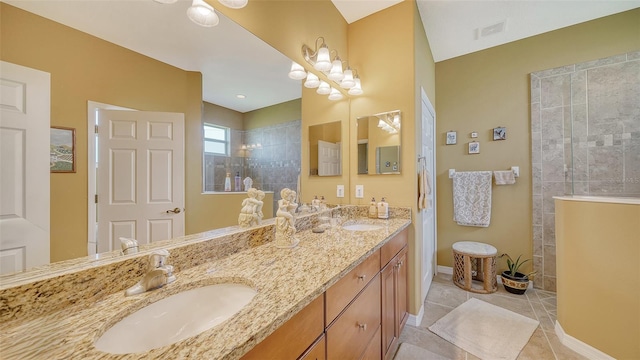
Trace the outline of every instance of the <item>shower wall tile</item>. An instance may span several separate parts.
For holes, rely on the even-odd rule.
[[[553,245],[544,245],[544,260],[545,258],[544,267],[544,272],[545,276],[556,276],[556,247]]]
[[[533,271],[537,272],[536,273],[536,276],[534,280],[534,288],[544,289],[543,272],[543,257],[541,256],[535,256],[534,254],[533,259]]]
[[[552,182],[546,182],[546,180],[543,184],[543,214],[555,214],[555,200],[552,198],[555,196],[559,196],[564,195],[564,181]]]
[[[533,195],[541,195],[542,193],[542,164],[538,163],[533,163],[532,166],[532,189]]]
[[[627,57],[626,53],[621,55],[618,55],[606,58],[585,62],[575,65],[575,71],[577,72],[583,70],[609,65],[615,64],[627,61]]]
[[[571,74],[565,74],[541,79],[541,108],[546,109],[554,107],[558,107],[570,104],[571,98]]]
[[[556,291],[555,264],[555,205],[553,196],[562,194],[640,196],[640,86],[640,50],[603,59],[531,73],[531,126],[533,225],[534,269],[539,273],[534,286],[550,291]]]
[[[543,216],[543,245],[555,245],[555,214],[551,213],[544,213]]]
[[[541,112],[542,140],[556,139],[563,139],[564,135],[563,133],[564,117],[564,107],[554,107],[552,108],[543,108]]]

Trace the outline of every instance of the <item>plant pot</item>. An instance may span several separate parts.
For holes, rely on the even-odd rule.
[[[505,290],[511,293],[520,295],[524,294],[528,287],[529,281],[528,277],[524,274],[516,272],[515,276],[511,276],[509,271],[503,271],[501,275],[502,280]]]

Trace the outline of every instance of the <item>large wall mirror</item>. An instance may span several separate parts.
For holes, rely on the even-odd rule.
[[[337,176],[342,174],[342,155],[341,122],[337,121],[318,125],[313,125],[309,127],[309,153],[310,175],[325,176]]]
[[[109,36],[114,28],[130,29],[135,26],[126,25],[126,21],[134,21],[137,26],[140,18],[150,18],[158,20],[138,27],[136,33],[126,32],[125,40],[133,42],[145,33],[153,33],[158,42],[180,47],[170,50],[170,55],[178,57],[192,43],[196,43],[198,52],[181,65],[172,65],[176,68],[191,71],[208,56],[203,52],[209,48],[225,57],[233,57],[234,69],[215,65],[215,72],[223,79],[206,77],[202,69],[203,98],[194,101],[205,101],[245,115],[255,110],[272,108],[287,102],[293,102],[301,97],[301,84],[286,77],[292,61],[237,24],[220,14],[220,24],[213,28],[201,28],[187,18],[183,7],[188,7],[189,3],[182,1],[165,6],[151,1],[145,2],[99,1],[82,0],[71,2],[8,1],[12,4],[2,3],[2,7],[14,6],[44,18],[25,14],[26,21],[19,21],[21,28],[12,32],[3,27],[3,48],[12,53],[14,44],[21,47],[19,53],[27,53],[26,47],[36,48],[45,39],[55,36],[55,43],[76,44],[79,37],[87,47],[78,46],[73,50],[80,54],[94,52],[93,44],[103,42],[90,38],[92,34],[114,44],[136,50]],[[300,167],[300,141],[301,127],[299,117],[296,126],[295,121],[275,124],[264,122],[242,131],[235,131],[230,134],[231,154],[243,153],[227,162],[211,160],[212,168],[219,164],[222,180],[213,177],[213,184],[224,184],[225,172],[231,170],[233,175],[239,172],[243,179],[247,176],[254,178],[254,185],[260,183],[262,190],[273,191],[278,198],[280,187],[294,187]],[[93,218],[80,210],[87,209],[87,188],[60,189],[60,180],[52,183],[51,194],[65,192],[64,204],[53,198],[51,205],[51,213],[61,213],[60,209],[72,202],[76,211],[67,216],[68,222],[62,225],[51,222],[51,228],[69,236],[51,235],[51,255],[56,247],[66,254],[55,261],[83,258],[82,254],[87,254],[87,222]],[[73,87],[72,83],[60,84],[66,74],[56,74],[62,56],[66,56],[75,61],[80,61],[76,56],[60,51],[52,53],[51,59],[43,56],[39,61],[43,68],[51,68],[52,88]],[[117,78],[107,84],[119,94],[111,98],[131,96],[131,108],[153,107],[152,101],[141,95],[139,99],[132,93],[126,80]],[[89,99],[76,88],[77,96],[62,96],[52,97],[51,108],[64,107],[84,110],[88,100],[104,101],[101,99]],[[100,74],[105,68],[112,72],[114,67],[126,75],[131,70],[123,63],[102,64],[98,62],[90,62],[80,71]],[[176,69],[165,70],[170,62],[150,53],[140,55],[140,63],[147,63],[149,58],[157,58],[161,63],[148,63],[154,72],[167,71],[172,79]],[[240,106],[255,98],[261,100],[259,107],[248,109],[236,109],[231,105],[218,102],[215,98],[207,97],[208,92],[220,97],[229,97]],[[122,49],[113,49],[101,45],[100,49],[105,49],[105,59],[119,57],[126,59],[133,57]],[[285,173],[274,166],[262,166],[282,159],[281,155],[284,150],[293,157],[286,159],[289,173]],[[226,39],[236,50],[233,55],[209,39],[210,34]],[[287,99],[275,98],[274,94],[283,94],[281,84],[295,87],[297,94]],[[39,34],[52,26],[47,21],[60,23],[69,27],[56,34]],[[77,173],[63,175],[67,178],[89,177],[86,162],[79,164]],[[88,118],[81,116],[70,116],[76,123],[68,125],[78,129],[87,129]],[[212,213],[192,211],[186,208],[185,217],[195,216],[207,222]],[[78,141],[78,150],[84,153],[79,159],[86,159],[88,151],[87,141]],[[281,62],[275,65],[272,60],[276,55],[262,55],[263,47],[267,47],[280,58]],[[197,149],[202,155],[202,143],[188,143],[185,136],[185,148]],[[177,28],[196,33],[179,41]],[[100,32],[83,27],[90,25],[103,26],[109,31]],[[201,197],[201,188],[186,188],[185,195],[196,193]],[[248,76],[250,82],[246,82],[235,75],[239,71]],[[184,82],[183,77],[194,80],[194,76],[175,76],[177,82]],[[257,170],[252,173],[241,173],[242,166]],[[113,253],[103,254],[88,259],[114,257]],[[27,27],[31,34],[24,40],[21,35]],[[91,24],[83,20],[87,12],[91,14]],[[87,134],[78,130],[75,136],[87,138]],[[259,144],[259,148],[250,152],[245,148]],[[171,40],[164,36],[162,28],[171,33]],[[174,97],[181,98],[190,95],[175,92]],[[245,162],[238,165],[233,163],[237,158]],[[195,178],[196,174],[184,174],[186,178]],[[235,94],[245,94],[247,99],[241,99]],[[259,65],[270,65],[268,72]],[[14,9],[12,15],[24,13]],[[237,212],[241,210],[241,203],[237,203]],[[285,137],[287,149],[283,150]],[[203,163],[199,156],[195,161]],[[112,14],[127,14],[118,17]],[[263,121],[264,116],[255,122]],[[130,66],[140,66],[136,63]]]
[[[357,119],[357,144],[358,174],[400,174],[401,170],[401,160],[400,156],[401,152],[401,112],[396,110],[377,114],[359,117]]]

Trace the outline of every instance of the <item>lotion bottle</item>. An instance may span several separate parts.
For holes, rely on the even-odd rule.
[[[371,218],[378,218],[378,211],[376,202],[374,197],[372,197],[369,208],[368,217]]]
[[[231,190],[231,184],[230,173],[227,172],[226,175],[224,189],[225,192],[230,192]]]
[[[238,171],[237,173],[236,171],[235,182],[235,191],[238,192],[242,191],[241,182],[241,178]]]
[[[384,196],[378,204],[377,208],[378,214],[378,218],[383,219],[388,219],[389,215],[388,210],[388,203],[386,202]]]

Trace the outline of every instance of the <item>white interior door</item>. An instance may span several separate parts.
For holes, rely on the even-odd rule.
[[[341,160],[340,151],[340,144],[336,143],[326,142],[318,139],[318,176],[331,176],[340,175]]]
[[[435,252],[437,240],[436,227],[436,184],[434,176],[435,172],[435,112],[423,89],[422,89],[422,153],[425,158],[426,168],[430,177],[430,183],[432,184],[431,193],[427,195],[428,203],[428,209],[424,210],[422,217],[423,221],[422,226],[423,237],[422,292],[422,299],[425,299],[430,287],[436,268],[436,254]]]
[[[99,155],[97,175],[98,191],[98,252],[120,249],[119,237],[135,238],[140,245],[184,235],[184,114],[175,113],[104,110],[100,110],[98,130]]]
[[[45,72],[5,62],[0,62],[0,273],[7,274],[50,263],[50,148],[50,74]]]

